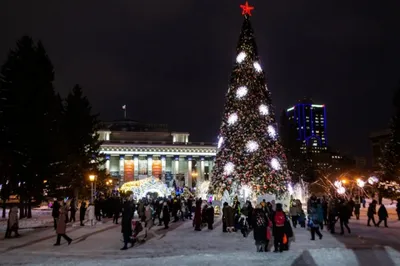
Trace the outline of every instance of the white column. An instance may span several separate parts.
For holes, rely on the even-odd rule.
[[[109,174],[110,172],[110,155],[106,155],[106,160],[105,165],[106,173]]]
[[[153,160],[152,156],[148,156],[147,159],[147,166],[148,164],[147,170],[148,176],[152,176],[152,168]]]
[[[166,158],[165,156],[161,156],[161,162],[162,170],[161,179],[164,183],[165,182],[165,178],[166,166]]]
[[[204,181],[205,166],[204,157],[201,157],[200,162],[199,176],[199,181]]]
[[[185,177],[186,181],[185,179],[185,184],[188,188],[192,188],[192,162],[191,158],[188,158],[188,171],[186,176]]]
[[[120,155],[119,170],[120,179],[120,183],[123,184],[124,182],[124,170],[125,160],[124,155]]]
[[[134,164],[134,180],[138,180],[139,169],[138,160],[138,156],[134,156],[133,158]]]

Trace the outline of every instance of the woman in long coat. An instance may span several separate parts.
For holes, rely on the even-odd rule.
[[[57,241],[54,245],[54,246],[58,246],[60,245],[61,237],[63,237],[68,243],[69,246],[73,240],[66,235],[67,217],[67,210],[65,206],[61,206],[60,209],[59,218],[56,231],[57,235]]]
[[[203,200],[199,199],[196,201],[195,214],[194,220],[195,230],[197,231],[201,231],[202,217],[202,208],[201,210],[202,201]]]
[[[128,243],[131,243],[132,247],[133,245],[133,244],[131,240],[132,232],[132,223],[133,213],[132,208],[129,202],[127,201],[126,201],[123,206],[122,218],[121,227],[121,233],[123,234],[124,244],[123,248],[120,250],[124,250],[128,249]]]
[[[230,232],[234,231],[234,225],[235,227],[234,220],[234,210],[231,206],[230,207],[226,201],[223,205],[224,205],[223,210],[223,219],[226,225],[227,231]]]
[[[10,238],[12,232],[15,232],[15,236],[18,237],[20,236],[18,232],[18,208],[17,206],[13,206],[10,210],[9,212],[9,216],[8,220],[6,233],[5,238]]]

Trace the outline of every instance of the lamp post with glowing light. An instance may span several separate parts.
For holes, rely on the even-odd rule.
[[[95,202],[94,201],[94,187],[95,175],[89,175],[89,179],[91,182],[91,203]]]

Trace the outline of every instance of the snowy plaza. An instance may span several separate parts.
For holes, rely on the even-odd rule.
[[[125,251],[119,250],[122,245],[121,227],[106,219],[104,222],[93,227],[88,226],[80,227],[78,222],[67,228],[67,234],[74,240],[69,247],[63,239],[60,246],[54,247],[56,235],[52,227],[52,219],[44,214],[38,216],[33,222],[26,223],[21,219],[21,227],[29,228],[37,226],[37,229],[21,230],[21,237],[4,240],[0,239],[1,265],[218,265],[222,262],[226,265],[347,265],[400,265],[400,222],[396,219],[395,208],[388,207],[389,215],[388,228],[366,227],[366,209],[362,209],[360,220],[350,219],[351,235],[332,235],[324,229],[322,240],[310,241],[310,232],[303,228],[294,228],[295,242],[291,243],[290,250],[283,253],[256,253],[252,232],[246,239],[239,233],[222,233],[221,218],[216,218],[215,227],[212,231],[205,228],[200,232],[193,230],[192,221],[172,223],[168,230],[155,225],[149,232],[148,240]],[[0,228],[4,230],[4,219]],[[143,236],[143,231],[139,237]]]

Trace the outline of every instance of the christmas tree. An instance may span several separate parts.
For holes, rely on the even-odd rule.
[[[283,147],[279,143],[273,108],[271,101],[271,96],[265,82],[265,75],[261,67],[254,35],[250,20],[252,7],[247,4],[240,6],[243,10],[244,20],[237,48],[237,54],[230,81],[218,142],[217,153],[210,190],[214,197],[219,200],[228,194],[243,197],[243,191],[247,194],[247,198],[269,193],[279,196],[286,192],[289,173]]]

